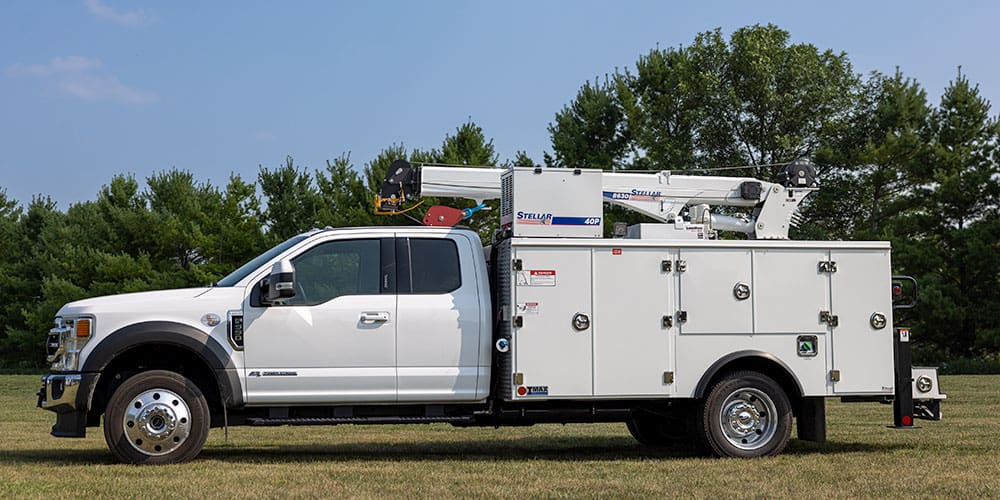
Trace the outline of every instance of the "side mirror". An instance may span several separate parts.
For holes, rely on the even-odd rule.
[[[295,272],[294,267],[290,261],[286,260],[282,260],[274,264],[268,276],[261,282],[262,296],[265,302],[270,303],[275,303],[295,296]]]

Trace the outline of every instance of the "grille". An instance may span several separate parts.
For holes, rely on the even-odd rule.
[[[513,220],[513,170],[509,169],[502,174],[501,179],[501,226],[505,226],[511,224]]]

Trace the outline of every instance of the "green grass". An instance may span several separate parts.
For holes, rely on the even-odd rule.
[[[622,424],[540,425],[528,428],[458,429],[446,425],[232,428],[226,443],[222,430],[213,430],[201,457],[187,464],[157,467],[127,466],[114,463],[99,429],[90,429],[86,439],[57,439],[47,435],[55,415],[33,407],[38,376],[0,375],[0,497],[324,497],[689,497],[1000,497],[1000,376],[947,376],[941,382],[948,395],[942,422],[918,421],[919,429],[899,430],[885,428],[891,421],[890,405],[828,403],[829,442],[822,445],[793,441],[783,455],[768,460],[704,459],[687,450],[657,451],[638,446]]]

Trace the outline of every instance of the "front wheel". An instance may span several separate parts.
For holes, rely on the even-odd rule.
[[[729,374],[715,384],[701,405],[697,416],[698,436],[703,445],[716,456],[750,458],[776,455],[784,449],[790,439],[792,423],[792,412],[789,400],[782,388],[771,378],[758,372],[742,371]]]
[[[137,374],[128,379],[117,388],[109,401],[105,412],[104,431],[106,441],[112,453],[119,461],[135,464],[165,464],[185,462],[194,458],[201,450],[207,437],[210,421],[208,406],[203,394],[195,384],[181,375],[171,371],[155,370]]]

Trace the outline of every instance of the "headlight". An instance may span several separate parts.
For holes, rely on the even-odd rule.
[[[55,322],[55,327],[50,330],[47,344],[48,360],[52,364],[51,369],[55,371],[77,371],[79,363],[79,354],[82,350],[91,336],[94,328],[94,319],[89,317],[80,317],[68,318],[56,317]]]

